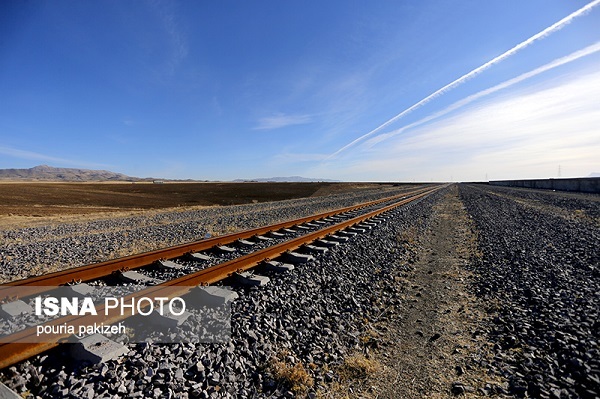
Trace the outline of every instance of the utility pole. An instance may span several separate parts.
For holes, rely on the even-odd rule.
[[[561,165],[559,165],[558,168],[558,177],[561,177]]]

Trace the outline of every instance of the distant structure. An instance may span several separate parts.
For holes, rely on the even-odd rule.
[[[515,180],[493,181],[489,181],[489,185],[541,189],[594,193],[600,193],[600,177],[588,177],[586,178],[579,178],[535,179]]]
[[[162,180],[154,180],[153,183],[156,184],[162,184],[165,182]]]

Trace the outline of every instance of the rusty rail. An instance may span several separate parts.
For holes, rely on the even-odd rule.
[[[149,295],[171,297],[185,295],[194,286],[211,284],[222,280],[237,272],[248,270],[267,260],[281,255],[288,251],[292,251],[306,244],[325,237],[336,232],[364,221],[395,208],[424,197],[440,189],[440,187],[426,189],[415,195],[384,207],[293,239],[217,265],[156,285],[126,296],[128,300],[132,298],[138,299]],[[52,342],[32,343],[30,337],[36,335],[36,329],[32,327],[9,335],[11,343],[0,343],[0,369],[7,367],[41,353],[59,345],[58,343]],[[115,311],[109,311],[107,315],[99,316],[68,316],[55,319],[44,324],[47,325],[57,325],[76,322],[82,324],[88,324],[94,322],[114,323],[128,317]],[[70,336],[66,334],[61,337],[65,340]],[[181,287],[174,290],[170,287]]]
[[[44,292],[44,286],[55,286],[64,285],[74,281],[89,281],[107,276],[116,271],[140,268],[162,259],[171,259],[179,257],[191,252],[196,252],[210,249],[216,246],[229,244],[241,239],[248,239],[255,236],[324,218],[346,212],[364,208],[400,198],[419,194],[430,189],[424,188],[369,202],[339,209],[319,214],[235,233],[206,239],[157,250],[115,259],[99,263],[86,265],[38,276],[11,282],[0,285],[0,299],[7,298],[16,298],[34,295]]]

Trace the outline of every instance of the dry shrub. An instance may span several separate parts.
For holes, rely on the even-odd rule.
[[[356,379],[365,379],[377,371],[381,367],[377,361],[368,358],[361,354],[355,354],[345,358],[344,363],[339,368],[338,373],[341,379],[344,381]]]
[[[295,394],[304,394],[312,387],[314,383],[313,379],[306,370],[302,363],[298,362],[292,365],[289,362],[288,352],[282,351],[275,357],[271,359],[268,367],[275,380],[288,386]]]
[[[376,331],[369,327],[366,331],[359,336],[359,339],[363,345],[367,346],[378,340],[380,334]],[[368,322],[364,324],[369,324]]]

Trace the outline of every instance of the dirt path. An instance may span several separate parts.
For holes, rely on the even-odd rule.
[[[384,346],[370,355],[380,364],[380,371],[372,375],[370,383],[373,397],[384,398],[439,398],[452,397],[459,394],[463,397],[478,397],[485,392],[493,393],[492,385],[503,385],[485,375],[476,365],[489,356],[489,349],[484,339],[482,306],[469,291],[468,285],[470,274],[465,268],[470,258],[476,255],[476,234],[454,187],[434,208],[433,222],[419,241],[418,260],[396,276],[397,288],[402,294],[404,307],[384,324],[375,325],[375,329],[382,332]]]

